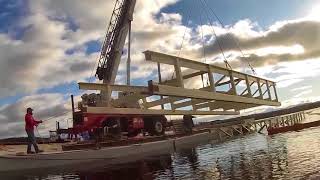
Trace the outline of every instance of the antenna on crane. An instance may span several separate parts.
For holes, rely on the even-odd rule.
[[[128,50],[127,65],[127,85],[130,85],[130,77],[131,79],[130,75],[131,61],[131,29],[132,19],[129,23],[129,27],[128,40]]]

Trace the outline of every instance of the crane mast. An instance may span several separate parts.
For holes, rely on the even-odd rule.
[[[102,44],[101,52],[97,69],[96,76],[99,80],[103,80],[103,83],[108,84],[114,84],[118,70],[127,35],[131,29],[131,22],[133,19],[133,14],[136,2],[136,0],[116,0],[115,4],[108,28],[103,45]],[[128,60],[130,64],[130,55],[128,55]],[[130,41],[129,43],[129,49],[130,47]]]

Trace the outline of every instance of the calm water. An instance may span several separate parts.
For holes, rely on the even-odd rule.
[[[10,179],[50,180],[71,179],[89,180],[116,179],[291,179],[320,179],[320,128],[314,128],[301,131],[269,136],[259,134],[255,134],[233,140],[219,144],[206,144],[182,150],[172,154],[167,154],[133,163],[123,165],[110,168],[105,167],[96,169],[90,169],[90,164],[86,171],[75,170],[67,172],[46,172],[26,173],[22,174],[18,172],[13,174],[0,177],[1,180]]]

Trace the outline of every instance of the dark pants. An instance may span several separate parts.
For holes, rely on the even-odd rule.
[[[31,152],[31,149],[32,145],[33,145],[36,152],[40,151],[39,150],[36,140],[34,133],[32,130],[27,130],[26,133],[27,131],[28,139],[28,143],[27,152]]]

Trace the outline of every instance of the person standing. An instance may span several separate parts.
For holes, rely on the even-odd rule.
[[[31,108],[27,108],[27,112],[25,116],[25,129],[28,136],[28,143],[27,150],[27,154],[31,154],[43,152],[43,150],[40,150],[38,147],[34,133],[34,126],[38,126],[38,124],[42,123],[42,120],[38,121],[33,118],[33,109]],[[31,151],[32,145],[34,146],[35,152]]]

